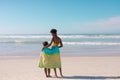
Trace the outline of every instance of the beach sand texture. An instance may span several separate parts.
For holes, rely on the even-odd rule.
[[[0,80],[60,80],[69,80],[67,79],[74,80],[120,80],[120,57],[62,57],[62,61],[63,73],[64,77],[62,78],[56,78],[55,79],[53,70],[51,70],[51,72],[52,78],[46,78],[44,73],[43,69],[37,67],[38,62],[39,58],[21,58],[15,59],[17,58],[7,59],[3,59],[5,58],[0,59]],[[58,73],[59,76],[59,71],[57,71]]]

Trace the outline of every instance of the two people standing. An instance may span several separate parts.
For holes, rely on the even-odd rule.
[[[54,69],[55,74],[56,78],[57,76],[58,78],[56,68],[59,68],[60,73],[61,77],[63,77],[62,72],[61,61],[60,57],[60,53],[59,48],[63,47],[62,41],[60,37],[58,37],[57,32],[57,30],[56,29],[52,29],[50,32],[52,36],[51,42],[49,44],[47,41],[43,42],[43,46],[44,46],[40,55],[39,67],[42,68],[44,68],[45,73],[46,77],[51,77],[50,73],[50,69]],[[52,48],[51,49],[47,47],[49,47],[52,46]]]

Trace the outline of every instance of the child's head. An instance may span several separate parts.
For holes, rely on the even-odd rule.
[[[42,44],[44,45],[42,46],[47,46],[48,44],[47,40],[46,42],[45,40]]]
[[[55,29],[51,29],[50,34],[51,32],[52,36],[56,36],[57,34],[57,30]]]

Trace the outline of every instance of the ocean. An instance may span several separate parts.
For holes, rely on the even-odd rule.
[[[63,48],[59,49],[61,50],[61,55],[64,56],[120,56],[120,36],[119,34],[115,35],[105,34],[107,35],[99,34],[59,34],[59,38],[60,36],[63,42]],[[48,41],[49,43],[52,37],[48,34],[8,34],[2,35],[1,33],[0,38],[0,57],[35,57],[39,56],[40,53],[42,48],[42,42],[44,41]]]

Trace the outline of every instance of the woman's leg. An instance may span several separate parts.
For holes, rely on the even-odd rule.
[[[48,68],[48,77],[52,77],[50,75],[50,68]]]
[[[58,77],[57,75],[56,68],[54,68],[55,76]]]
[[[59,69],[61,77],[63,77],[62,73],[62,69],[60,67]]]
[[[46,77],[48,77],[47,74],[47,68],[44,68],[44,70]]]

